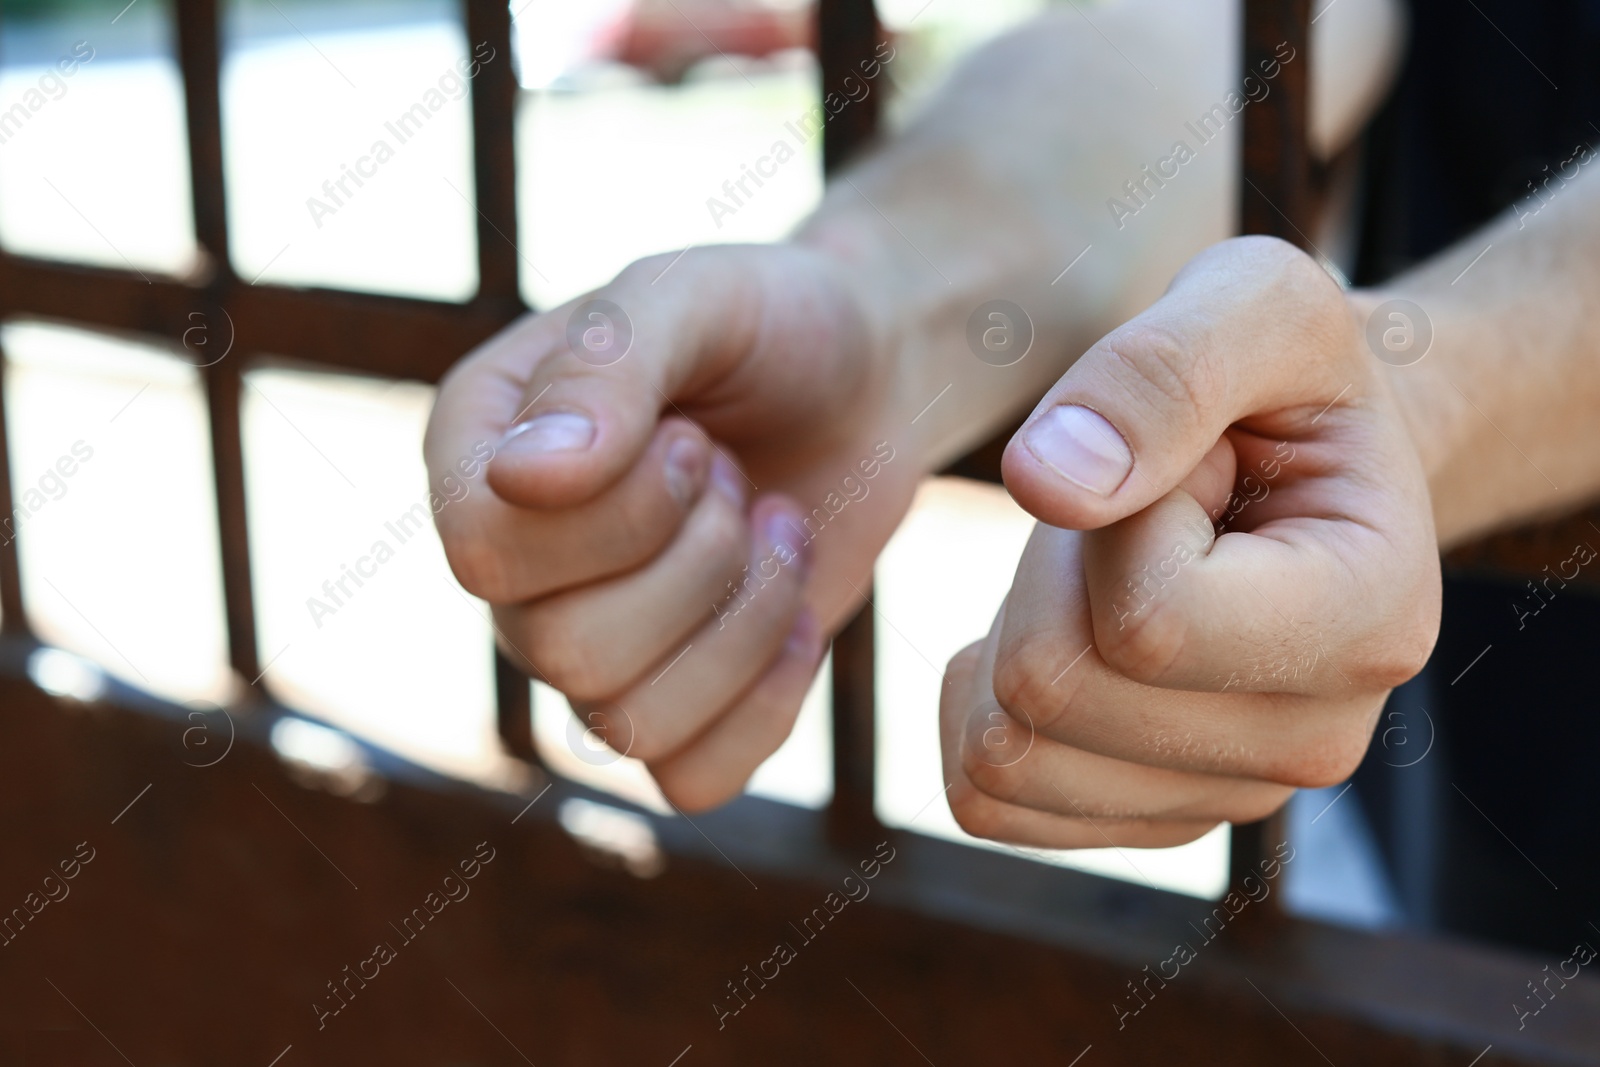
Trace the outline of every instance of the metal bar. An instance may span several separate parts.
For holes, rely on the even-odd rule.
[[[4,349],[0,346],[0,613],[0,632],[8,636],[27,636],[29,631],[21,587],[18,544],[20,533],[12,495],[8,421],[6,412],[5,379],[7,369]]]
[[[225,305],[237,340],[234,351],[267,352],[354,372],[435,382],[461,355],[502,328],[513,317],[505,312],[468,305],[320,289],[301,289],[264,285],[237,286],[230,291]],[[177,345],[196,323],[190,316],[198,310],[218,308],[206,289],[168,278],[154,277],[149,282],[130,272],[43,261],[0,253],[0,287],[7,313],[55,320],[116,332],[162,336]]]
[[[1309,243],[1312,169],[1308,138],[1308,113],[1310,0],[1242,0],[1242,74],[1257,76],[1277,66],[1275,91],[1244,109],[1239,210],[1241,233],[1274,235],[1305,249]],[[1276,845],[1286,840],[1286,820],[1282,811],[1261,821],[1233,826],[1230,849],[1230,884],[1238,885],[1246,875],[1259,874],[1261,863],[1275,857]],[[1270,907],[1255,911],[1256,918],[1281,915],[1281,893],[1269,897]],[[1250,929],[1262,928],[1260,921],[1249,924]]]
[[[506,3],[489,0],[463,0],[469,49],[480,66],[471,90],[479,284],[478,302],[494,306],[509,316],[523,310],[518,283],[517,217],[514,127],[518,86],[512,61],[510,8]]]
[[[515,123],[518,86],[511,53],[512,16],[508,4],[491,0],[463,0],[468,49],[479,66],[471,91],[477,255],[479,286],[474,306],[506,321],[526,310],[519,291],[519,261],[516,192]],[[534,764],[541,763],[532,727],[532,694],[528,676],[495,650],[496,726],[508,754]]]
[[[496,723],[499,736],[508,754],[531,763],[542,764],[533,732],[531,683],[527,675],[496,649],[494,653],[496,700]]]
[[[873,608],[868,603],[833,639],[831,674],[833,795],[828,812],[829,831],[836,842],[858,845],[879,827],[874,808],[875,778],[875,632]]]
[[[208,262],[205,273],[223,282],[231,277],[224,182],[220,104],[220,35],[216,0],[175,0],[179,60],[184,82],[191,187],[195,235]]]
[[[835,842],[854,845],[878,827],[875,811],[875,655],[874,612],[869,602],[832,640],[832,753],[834,790],[828,813],[828,825]],[[879,28],[873,0],[818,0],[816,37],[824,104],[830,93],[848,97],[844,80],[852,76],[860,83],[863,64],[872,58],[879,40]],[[833,174],[871,139],[877,128],[879,95],[874,92],[835,113],[829,111],[823,134],[824,173]]]
[[[851,77],[858,93],[863,79],[864,64],[872,59],[879,41],[880,31],[873,0],[818,0],[817,47],[824,103],[832,94],[851,103],[834,113],[830,110],[824,127],[823,160],[825,172],[831,174],[872,139],[878,128],[880,95],[872,92],[856,100],[844,80]]]
[[[1240,233],[1273,235],[1306,249],[1310,242],[1313,167],[1308,140],[1309,52],[1310,0],[1243,0],[1242,74],[1259,78],[1264,71],[1277,67],[1274,91],[1244,108],[1239,209]]]
[[[221,138],[219,28],[216,0],[177,0],[176,9],[179,58],[184,84],[195,232],[204,262],[201,291],[184,316],[187,321],[198,312],[209,329],[220,329],[235,282],[229,256]],[[230,665],[244,679],[254,680],[260,675],[250,571],[240,414],[241,354],[228,357],[203,369],[209,415]]]

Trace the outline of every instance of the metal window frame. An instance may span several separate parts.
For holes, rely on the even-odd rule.
[[[195,231],[205,267],[190,279],[163,279],[0,252],[0,321],[21,315],[179,342],[195,311],[228,313],[242,354],[274,353],[343,370],[436,382],[458,357],[527,310],[519,294],[513,124],[518,89],[510,62],[485,66],[471,92],[479,290],[462,304],[246,283],[231,268],[223,172],[217,0],[174,0],[185,102]],[[1045,947],[1029,964],[1070,969],[1080,987],[1165,953],[1171,928],[1210,913],[1204,903],[881,827],[874,812],[874,626],[866,610],[837,635],[833,648],[833,800],[821,814],[746,797],[699,820],[693,832],[678,821],[650,818],[669,853],[716,867],[720,862],[808,885],[864,842],[889,837],[907,858],[885,885],[892,908],[1000,938],[994,951],[1022,951],[1011,938]],[[1594,1051],[1600,995],[1577,990],[1569,1012],[1526,1034],[1485,1015],[1518,994],[1529,961],[1512,954],[1425,938],[1370,935],[1294,920],[1270,905],[1251,912],[1229,944],[1215,949],[1213,977],[1196,982],[1192,1004],[1224,1012],[1211,1036],[1227,1038],[1226,1020],[1272,1020],[1243,984],[1268,988],[1325,1044],[1371,1063],[1465,1062],[1487,1042],[1496,1050],[1481,1063],[1578,1063]],[[1272,234],[1302,245],[1315,189],[1306,138],[1307,62],[1284,67],[1275,92],[1245,113],[1241,213],[1243,231]],[[209,409],[230,666],[243,681],[259,676],[239,417],[243,359],[228,359],[201,370]],[[825,92],[835,88],[877,44],[879,29],[871,0],[819,0],[817,42]],[[1246,70],[1285,39],[1304,54],[1309,31],[1309,0],[1244,0],[1243,37]],[[0,544],[0,671],[16,677],[20,652],[33,646],[21,587],[16,536]],[[508,752],[536,764],[528,680],[496,656],[498,726]],[[826,126],[824,161],[831,172],[869,141],[877,125],[876,94]],[[462,0],[468,36],[510,54],[511,15],[504,0]],[[1281,828],[1269,823],[1236,829],[1231,867],[1236,878],[1280,839]],[[468,815],[508,802],[416,775],[443,809]],[[0,375],[0,510],[13,510],[3,379]],[[997,450],[991,444],[952,469],[997,480]],[[151,733],[130,717],[102,728],[136,748],[152,746]],[[402,811],[374,832],[373,849],[404,840],[413,815]],[[554,782],[557,797],[609,798],[567,782]],[[1295,1037],[1251,1047],[1306,1050]],[[1156,1062],[1126,1048],[1117,1062]],[[267,700],[263,724],[282,711]],[[993,1004],[992,994],[974,992],[974,1003]],[[1193,1062],[1227,1061],[1206,1051]]]

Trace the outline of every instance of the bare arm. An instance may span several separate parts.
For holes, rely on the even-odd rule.
[[[1600,164],[1588,146],[1573,146],[1569,162],[1551,170],[1562,175],[1501,219],[1415,271],[1358,298],[1371,311],[1391,299],[1406,299],[1420,307],[1433,334],[1431,349],[1414,365],[1394,367],[1390,372],[1428,475],[1440,543],[1447,547],[1498,527],[1572,507],[1600,495],[1600,434],[1595,431],[1600,398]]]
[[[1093,341],[1151,304],[1190,257],[1234,232],[1241,116],[1228,108],[1276,90],[1263,71],[1248,85],[1238,69],[1239,6],[1235,0],[1130,0],[1085,11],[1057,10],[975,52],[906,131],[836,183],[799,240],[838,253],[854,266],[888,347],[900,351],[907,405],[915,412],[952,382],[955,388],[918,423],[933,468],[993,433],[1020,404],[1033,401]],[[1388,0],[1339,0],[1312,26],[1312,142],[1328,156],[1354,138],[1390,86],[1404,35],[1397,5]],[[967,348],[964,324],[974,309],[991,298],[1006,298],[1025,309],[1038,333],[1028,359],[1002,372],[978,362]],[[1194,153],[1185,163],[1173,158],[1180,141]]]

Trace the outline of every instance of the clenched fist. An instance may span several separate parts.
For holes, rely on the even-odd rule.
[[[1362,336],[1368,298],[1346,294],[1309,258],[1276,239],[1240,238],[1215,246],[1189,262],[1157,304],[1092,347],[1046,396],[1007,448],[1005,482],[1017,501],[1040,520],[989,635],[951,660],[941,713],[945,774],[956,819],[973,834],[1042,847],[1169,846],[1193,840],[1221,821],[1252,821],[1280,807],[1295,788],[1336,784],[1356,769],[1389,690],[1422,669],[1438,631],[1441,582],[1432,512],[1422,465],[1380,363]]]
[[[424,444],[431,477],[441,478],[484,441],[495,443],[484,493],[472,493],[437,516],[449,564],[464,587],[492,604],[499,643],[512,660],[561,691],[616,750],[644,759],[668,798],[683,808],[700,809],[727,800],[786,737],[831,633],[861,598],[874,558],[905,511],[922,469],[895,446],[914,411],[862,289],[835,260],[819,250],[789,246],[708,248],[640,261],[599,292],[516,324],[469,356],[443,382]]]

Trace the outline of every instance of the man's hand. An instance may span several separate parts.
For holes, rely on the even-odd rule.
[[[513,661],[568,695],[584,721],[618,751],[644,759],[668,798],[683,808],[703,808],[728,800],[787,735],[827,642],[870,580],[871,563],[906,509],[922,471],[915,456],[895,453],[911,414],[863,285],[823,253],[792,246],[708,248],[636,262],[603,290],[511,327],[463,361],[443,382],[424,443],[430,474],[436,481],[492,446],[487,485],[438,513],[438,528],[451,566],[466,590],[491,602],[500,644]]]
[[[1282,805],[1294,789],[1339,783],[1358,766],[1388,691],[1420,670],[1435,642],[1440,610],[1440,573],[1428,491],[1420,461],[1380,365],[1365,343],[1360,298],[1351,299],[1308,257],[1272,238],[1241,238],[1216,245],[1189,263],[1157,304],[1092,347],[1041,402],[1004,455],[1005,482],[1019,503],[1040,520],[990,635],[953,658],[941,711],[945,771],[956,820],[974,834],[1042,847],[1167,846],[1194,840],[1220,821],[1255,821]]]

